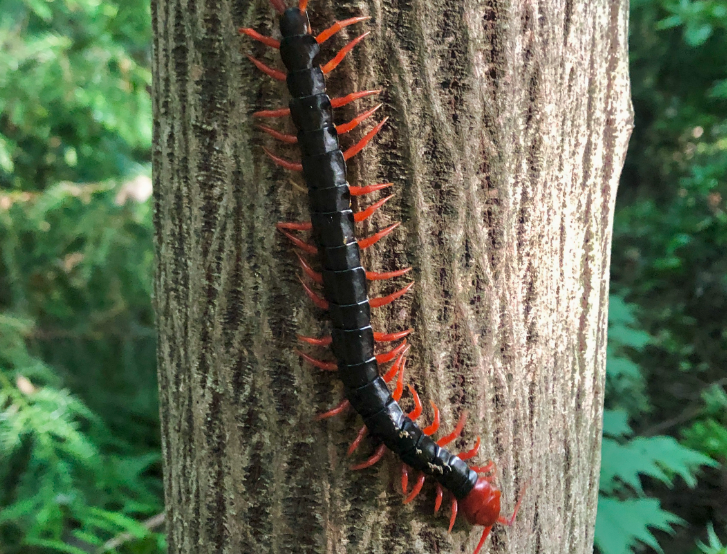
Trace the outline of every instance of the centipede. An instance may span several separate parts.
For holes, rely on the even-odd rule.
[[[447,448],[464,430],[467,412],[463,412],[453,431],[437,439],[431,438],[440,430],[440,411],[432,401],[432,422],[423,428],[417,422],[424,412],[421,400],[414,386],[407,384],[415,408],[406,413],[399,404],[404,392],[406,357],[411,345],[406,340],[412,329],[395,332],[374,332],[371,323],[371,310],[393,303],[412,289],[414,281],[385,296],[368,298],[368,282],[401,278],[412,268],[383,272],[367,271],[361,264],[361,251],[375,245],[401,225],[396,222],[366,237],[357,237],[356,224],[367,220],[394,195],[386,196],[354,213],[351,198],[370,195],[394,185],[390,183],[353,186],[348,183],[346,162],[368,145],[388,121],[385,117],[352,146],[342,151],[338,136],[356,128],[380,109],[381,103],[362,112],[347,123],[334,123],[334,109],[379,94],[381,90],[363,90],[332,99],[327,95],[326,78],[369,33],[364,33],[351,40],[323,65],[316,63],[323,44],[342,29],[371,19],[365,15],[338,21],[317,35],[312,34],[305,0],[296,7],[286,7],[284,0],[269,0],[279,17],[280,40],[261,34],[251,28],[241,28],[238,32],[279,51],[285,71],[276,69],[249,55],[252,64],[271,78],[286,82],[290,98],[288,108],[259,111],[252,115],[259,121],[291,116],[297,135],[287,134],[261,123],[258,128],[282,143],[299,145],[301,161],[292,161],[263,148],[266,155],[279,166],[302,175],[307,191],[310,221],[276,223],[276,227],[293,244],[302,272],[300,279],[304,292],[317,307],[327,312],[331,333],[322,337],[298,336],[299,340],[310,347],[329,347],[336,361],[327,361],[301,350],[295,351],[308,363],[321,370],[335,372],[343,384],[345,397],[337,406],[315,417],[321,421],[353,409],[364,422],[346,453],[351,457],[368,435],[376,445],[372,456],[350,467],[356,471],[372,467],[390,450],[401,461],[401,485],[405,505],[413,501],[423,488],[427,477],[434,479],[436,492],[434,514],[439,512],[446,492],[450,500],[449,533],[460,512],[471,525],[484,527],[474,554],[479,553],[495,524],[512,526],[523,498],[523,488],[510,518],[501,515],[501,492],[495,484],[496,465],[491,461],[482,466],[467,464],[478,454],[481,442],[478,436],[472,449],[455,454]],[[388,351],[377,353],[377,343],[399,343]],[[409,477],[416,478],[409,491]],[[385,372],[381,366],[392,364]]]

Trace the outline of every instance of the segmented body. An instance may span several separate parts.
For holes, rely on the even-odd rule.
[[[462,432],[464,417],[452,433],[437,440],[430,438],[439,428],[439,412],[434,404],[434,423],[423,429],[416,422],[423,409],[414,388],[408,387],[415,399],[415,409],[407,415],[398,403],[403,391],[407,331],[396,333],[375,333],[371,326],[371,308],[389,303],[408,291],[413,283],[386,297],[369,299],[367,280],[397,277],[409,270],[384,273],[367,272],[361,265],[360,250],[373,244],[394,229],[397,224],[390,226],[368,238],[358,240],[354,223],[366,219],[389,198],[383,198],[361,213],[351,211],[351,196],[369,193],[390,186],[386,184],[350,188],[346,178],[346,160],[364,147],[384,124],[385,120],[372,129],[359,143],[344,152],[339,145],[338,134],[352,129],[377,109],[369,110],[348,124],[335,126],[332,108],[378,91],[366,91],[331,101],[326,92],[325,73],[333,69],[365,34],[351,42],[330,62],[322,67],[315,63],[322,42],[343,27],[368,18],[355,18],[338,23],[317,37],[310,34],[304,2],[299,8],[285,8],[280,0],[271,0],[280,16],[281,42],[262,36],[250,29],[240,29],[246,34],[279,50],[288,74],[270,68],[251,57],[256,66],[272,77],[286,81],[290,94],[289,113],[297,130],[297,136],[286,135],[266,127],[261,128],[279,140],[300,145],[301,163],[285,160],[265,151],[277,164],[292,170],[301,171],[307,187],[311,222],[281,223],[277,226],[302,250],[317,255],[322,270],[318,273],[299,255],[305,274],[323,288],[323,298],[304,282],[305,291],[318,306],[328,311],[332,330],[330,339],[300,338],[313,345],[330,345],[336,361],[326,362],[301,352],[302,357],[323,370],[336,370],[344,385],[346,401],[318,418],[322,419],[341,413],[351,406],[363,419],[364,425],[348,453],[352,453],[367,433],[381,443],[372,457],[352,469],[362,469],[376,463],[388,448],[402,460],[402,486],[408,503],[418,494],[427,475],[437,482],[436,512],[440,506],[444,488],[452,494],[451,530],[460,504],[469,522],[486,526],[475,554],[479,551],[494,523],[510,524],[513,520],[500,517],[500,492],[491,484],[492,476],[479,476],[478,472],[491,472],[495,466],[491,463],[481,468],[471,467],[464,461],[476,455],[480,443],[464,454],[456,455],[445,447]],[[391,352],[375,355],[375,343],[403,339]],[[290,231],[311,231],[313,245],[299,238]],[[408,493],[409,470],[419,472],[414,489]],[[256,113],[263,117],[287,115],[288,109]],[[380,375],[379,364],[394,361],[385,375]],[[393,394],[387,384],[397,377]]]

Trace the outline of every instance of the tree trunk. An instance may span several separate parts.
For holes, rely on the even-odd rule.
[[[352,185],[394,181],[396,196],[366,227],[369,231],[402,219],[402,228],[369,251],[364,260],[373,271],[413,265],[417,291],[376,313],[377,330],[415,329],[407,375],[423,397],[439,403],[446,432],[464,409],[471,413],[460,448],[470,447],[478,434],[484,441],[477,461],[496,460],[505,515],[512,512],[520,487],[529,483],[523,506],[513,528],[496,527],[484,552],[576,554],[591,552],[598,486],[606,340],[609,254],[615,193],[632,123],[627,68],[627,6],[625,1],[366,1],[311,0],[309,8],[314,31],[353,15],[372,15],[370,22],[348,28],[323,48],[325,61],[350,38],[368,28],[374,32],[328,79],[331,97],[367,88],[382,88],[383,114],[391,117],[380,138],[348,165]],[[325,422],[313,422],[313,414],[338,402],[343,391],[334,375],[310,368],[294,352],[296,333],[319,335],[326,325],[300,289],[297,264],[288,243],[272,226],[279,220],[306,219],[307,203],[283,170],[272,165],[260,150],[263,143],[292,159],[296,151],[280,147],[253,127],[252,111],[287,105],[284,85],[260,74],[244,56],[249,52],[280,68],[278,53],[236,34],[240,25],[278,35],[273,10],[266,2],[153,0],[154,52],[154,175],[156,212],[158,350],[169,553],[471,553],[480,534],[460,520],[448,536],[446,516],[432,517],[433,488],[427,485],[417,501],[402,507],[397,460],[389,457],[372,469],[351,473],[345,452],[361,421],[353,415]],[[373,103],[366,100],[340,110],[340,122]],[[346,146],[363,133],[357,129],[341,142]],[[375,284],[373,295],[393,289]],[[355,459],[369,454],[366,442]]]

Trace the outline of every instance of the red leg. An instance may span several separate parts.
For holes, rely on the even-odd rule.
[[[302,256],[296,251],[296,256],[298,257],[299,261],[304,272],[314,281],[319,284],[323,284],[323,278],[321,274],[314,271]]]
[[[292,144],[297,143],[298,139],[295,135],[290,135],[281,133],[273,129],[266,126],[261,125],[257,125],[256,127],[277,139],[287,143]]]
[[[267,36],[262,35],[253,29],[249,28],[240,28],[239,31],[240,34],[245,34],[250,37],[272,48],[279,49],[280,45],[279,41]]]
[[[386,448],[385,444],[381,444],[376,450],[374,454],[370,458],[363,462],[359,464],[355,465],[350,468],[353,470],[358,470],[367,468],[377,463],[383,456],[385,454]]]
[[[330,336],[318,338],[303,336],[298,335],[297,338],[301,341],[306,342],[312,345],[317,346],[329,346],[332,341],[332,337]]]
[[[336,363],[332,362],[325,362],[321,360],[312,357],[298,350],[294,351],[305,360],[313,365],[318,368],[327,371],[336,371],[338,368]]]
[[[403,342],[393,349],[388,352],[376,355],[376,359],[378,364],[388,363],[401,353],[406,347],[407,343],[406,338]]]
[[[306,11],[308,0],[299,0],[299,11],[303,13]]]
[[[280,108],[282,109],[270,110],[264,110],[252,113],[253,117],[258,117],[271,118],[282,117],[286,116],[290,114],[290,108]]]
[[[333,108],[341,107],[351,102],[362,98],[380,93],[381,89],[377,90],[370,90],[362,91],[351,93],[343,97],[331,99],[331,104]]]
[[[478,544],[473,554],[479,554],[480,551],[485,542],[489,535],[492,528],[492,526],[489,526],[484,528],[482,535]]]
[[[441,506],[442,501],[443,497],[443,490],[442,486],[438,483],[436,485],[436,494],[434,510],[434,514],[437,514]]]
[[[317,415],[315,419],[320,420],[326,419],[340,414],[344,412],[350,405],[349,400],[344,400],[338,405],[334,408],[326,412]]]
[[[397,382],[394,393],[392,395],[393,399],[397,402],[400,400],[403,392],[403,381],[405,370],[405,358],[402,358],[401,366],[397,380]]]
[[[409,267],[404,269],[388,272],[375,272],[367,271],[366,276],[368,280],[385,280],[390,279],[401,276],[409,272],[413,268]]]
[[[347,456],[351,456],[358,447],[366,435],[368,431],[367,427],[363,426],[359,431],[356,437],[349,447],[347,452]]]
[[[469,466],[471,467],[469,468],[478,473],[489,473],[495,471],[495,464],[493,461],[489,461],[486,465],[482,466]]]
[[[378,104],[378,105],[360,114],[353,119],[349,122],[341,125],[337,125],[336,128],[338,135],[344,134],[352,130],[378,110],[383,104]]]
[[[414,286],[415,282],[412,282],[407,285],[401,289],[387,296],[383,297],[379,297],[370,299],[369,303],[372,308],[376,308],[384,306],[391,303],[405,294]]]
[[[414,487],[409,495],[404,499],[403,504],[407,504],[411,502],[418,495],[422,488],[424,484],[426,477],[425,473],[420,473]]]
[[[401,400],[401,396],[404,391],[404,369],[406,366],[406,358],[401,358],[401,368],[399,371],[399,375],[396,379],[396,387],[394,390],[394,394],[391,395],[393,399],[397,401]]]
[[[272,154],[270,151],[263,147],[263,151],[268,155],[274,163],[286,169],[294,171],[302,171],[302,164],[290,161]]]
[[[386,117],[372,129],[356,144],[348,148],[343,154],[344,160],[348,160],[362,150],[373,138],[384,125],[388,121],[388,117]]]
[[[305,292],[314,303],[318,307],[324,310],[328,310],[330,304],[326,300],[317,295],[301,278],[300,280],[305,291]]]
[[[467,413],[463,412],[455,428],[452,433],[438,440],[437,444],[441,447],[445,446],[450,443],[458,437],[461,433],[463,429],[466,422],[467,417]]]
[[[374,332],[374,340],[377,342],[388,342],[398,340],[407,336],[413,332],[413,329],[409,329],[407,330],[394,333],[388,333]]]
[[[316,41],[321,44],[334,35],[342,29],[350,25],[368,20],[371,17],[367,16],[357,17],[335,22],[332,26],[327,29],[323,31],[316,37]]]
[[[307,231],[312,229],[312,225],[311,222],[279,222],[276,224],[276,228],[281,229],[293,230],[302,231]]]
[[[401,222],[397,222],[376,233],[373,235],[364,239],[358,240],[358,244],[360,249],[365,249],[371,246],[389,234],[401,224]]]
[[[513,513],[511,517],[509,518],[502,517],[502,516],[498,518],[498,523],[507,526],[511,526],[513,523],[519,510],[524,497],[525,492],[527,488],[527,483],[521,490],[521,491]]]
[[[415,407],[413,411],[407,414],[407,417],[413,421],[416,421],[421,414],[423,410],[422,406],[421,401],[418,394],[414,388],[410,385],[408,385],[408,388],[413,397]]]
[[[356,222],[360,222],[364,221],[373,215],[373,213],[381,207],[386,202],[393,197],[393,194],[376,202],[367,208],[354,214],[354,219]]]
[[[286,76],[284,72],[271,68],[255,58],[248,54],[247,56],[250,61],[259,69],[269,76],[277,80],[282,81],[286,81]]]
[[[281,232],[296,246],[309,253],[313,254],[317,254],[318,252],[317,248],[314,245],[307,243],[296,237],[289,232],[285,230],[281,229]]]
[[[434,416],[432,424],[421,430],[426,436],[430,436],[434,434],[439,428],[440,424],[440,413],[438,408],[434,402],[430,401],[432,407],[434,411]]]
[[[408,345],[404,350],[399,356],[396,361],[386,373],[382,378],[388,385],[391,381],[397,374],[403,362],[404,356],[409,349]]]
[[[370,31],[357,37],[344,46],[336,55],[333,59],[321,67],[323,74],[327,74],[338,66],[348,53],[370,33]]]
[[[481,442],[480,437],[478,436],[474,447],[468,451],[458,454],[458,456],[462,461],[468,460],[476,456],[479,450]]]
[[[451,514],[448,532],[452,533],[451,532],[452,529],[456,520],[458,510],[458,506],[457,499],[453,497],[452,499],[451,508]]]
[[[376,184],[358,187],[354,186],[349,186],[349,191],[352,196],[359,196],[371,193],[388,187],[393,186],[393,183],[384,183],[380,184]]]
[[[402,489],[402,493],[406,496],[408,493],[408,474],[409,476],[408,468],[406,464],[402,463],[401,471],[402,471],[401,481]]]

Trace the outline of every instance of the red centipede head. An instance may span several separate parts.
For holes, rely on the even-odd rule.
[[[469,523],[475,525],[490,527],[497,523],[500,515],[501,504],[500,503],[501,491],[491,484],[486,477],[479,477],[475,486],[465,498],[459,501],[459,505]]]

